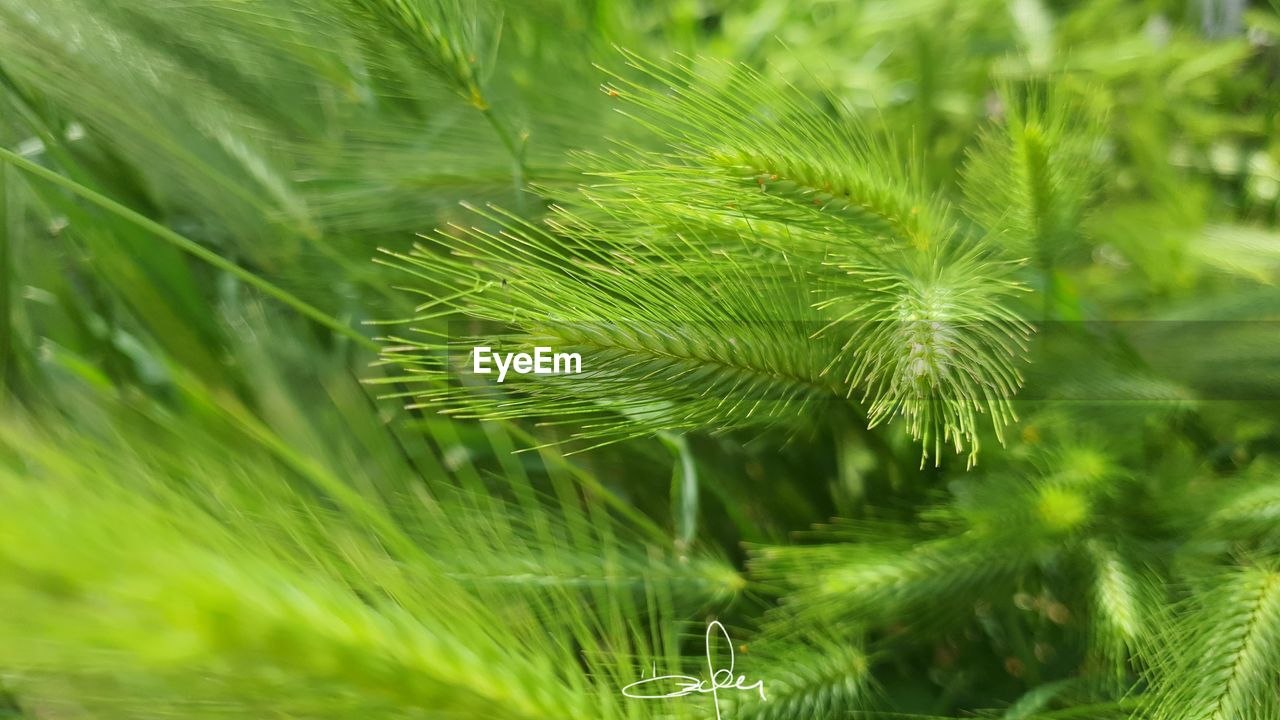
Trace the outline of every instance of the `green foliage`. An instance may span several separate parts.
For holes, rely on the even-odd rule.
[[[1280,696],[1275,692],[1280,659],[1280,577],[1273,559],[1242,563],[1206,573],[1201,588],[1173,610],[1178,616],[1157,635],[1152,661],[1154,680],[1147,715],[1151,717],[1205,718],[1268,717],[1280,712]]]
[[[1004,127],[984,130],[979,147],[966,168],[964,191],[975,220],[1008,243],[1023,243],[1012,250],[1020,255],[1037,259],[1042,265],[1050,266],[1076,246],[1084,211],[1092,193],[1101,161],[1102,122],[1081,104],[1086,101],[1058,97],[1066,92],[1056,87],[1046,92],[1034,86],[1025,89],[1005,88],[999,95]]]
[[[667,2],[547,0],[0,0],[0,717],[804,718],[945,717],[1267,720],[1280,716],[1280,294],[1280,15],[1260,3],[989,0]],[[766,689],[639,700],[620,691],[638,680],[726,668],[728,647],[704,645],[711,619],[730,627],[736,673]],[[471,347],[505,351],[541,345],[582,356],[580,375],[512,375],[501,385],[469,372]]]
[[[977,414],[989,413],[998,435],[1014,414],[1008,402],[1022,381],[1013,365],[1029,329],[1004,303],[1019,287],[982,239],[962,235],[948,205],[896,170],[898,159],[879,152],[851,116],[830,117],[795,92],[777,91],[745,67],[712,65],[730,77],[722,86],[704,90],[690,65],[652,65],[631,57],[632,64],[647,80],[669,84],[665,94],[625,79],[604,87],[608,96],[637,104],[649,116],[639,120],[664,146],[660,151],[622,149],[605,160],[607,182],[561,200],[543,226],[491,216],[497,231],[458,228],[439,232],[431,246],[395,258],[441,294],[416,308],[418,321],[435,320],[446,307],[478,320],[518,326],[516,331],[484,341],[509,346],[534,339],[586,353],[597,360],[587,378],[549,379],[528,389],[529,401],[514,401],[480,388],[478,399],[435,388],[418,396],[426,404],[452,400],[468,417],[579,416],[602,407],[622,414],[624,423],[590,422],[589,435],[697,428],[722,430],[813,416],[802,409],[814,398],[860,395],[871,427],[902,415],[911,434],[936,458],[944,443],[978,450]],[[445,347],[396,334],[389,359],[418,369],[439,367]],[[436,385],[455,369],[445,366],[418,379]]]

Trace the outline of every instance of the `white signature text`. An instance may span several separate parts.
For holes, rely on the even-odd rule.
[[[643,679],[623,687],[621,692],[627,697],[637,699],[657,699],[681,697],[693,694],[712,694],[717,720],[721,718],[719,703],[719,690],[757,691],[762,702],[767,700],[762,679],[749,684],[744,675],[734,676],[735,657],[731,639],[723,625],[718,621],[712,621],[706,629],[706,660],[709,677],[704,678],[682,675],[666,675]],[[713,633],[722,636],[728,648],[728,663],[726,668],[716,668],[712,645]]]

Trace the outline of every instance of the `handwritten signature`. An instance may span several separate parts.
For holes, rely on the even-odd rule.
[[[622,688],[623,696],[635,699],[659,699],[681,697],[693,694],[711,693],[716,712],[716,719],[720,720],[719,690],[757,691],[762,701],[767,701],[763,679],[747,685],[746,675],[734,676],[735,658],[732,642],[724,626],[718,621],[712,621],[708,626],[705,634],[707,667],[711,677],[705,679],[684,675],[666,675],[643,679]],[[722,636],[728,648],[729,659],[727,668],[716,668],[712,647],[712,635],[717,632]],[[634,692],[639,688],[652,688],[665,686],[669,691],[655,694],[655,690],[649,690],[644,693]]]

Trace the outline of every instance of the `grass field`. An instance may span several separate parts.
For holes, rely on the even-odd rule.
[[[0,718],[341,718],[650,719],[1005,718],[1009,720],[1277,720],[1280,694],[1280,6],[1252,0],[0,0]]]

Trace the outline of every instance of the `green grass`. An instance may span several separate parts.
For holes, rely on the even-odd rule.
[[[566,0],[0,0],[0,717],[707,718],[981,717],[1272,720],[1280,708],[1280,136],[1280,7],[1220,1],[872,0],[857,2]],[[738,673],[766,683],[767,703],[733,690],[657,701],[625,698],[620,688],[655,674],[706,674],[704,631],[715,618],[732,634]],[[455,365],[470,345],[581,352],[585,374],[485,382]]]

